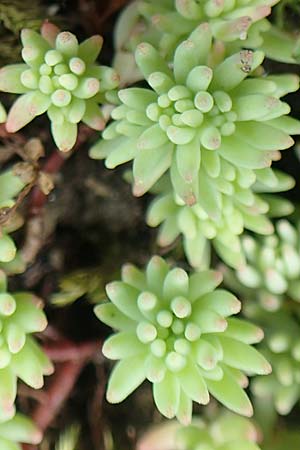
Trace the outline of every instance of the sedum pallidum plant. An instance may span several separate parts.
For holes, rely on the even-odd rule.
[[[112,90],[118,86],[118,76],[114,70],[105,66],[98,65],[96,60],[101,49],[103,40],[101,36],[95,35],[79,44],[75,35],[66,31],[61,32],[55,25],[45,21],[41,29],[41,34],[29,29],[22,29],[21,38],[23,47],[22,56],[24,63],[5,66],[0,72],[0,91],[22,94],[16,101],[10,109],[6,124],[7,131],[16,132],[36,117],[46,112],[51,122],[51,131],[56,144],[61,151],[69,151],[76,142],[78,122],[82,121],[93,129],[100,130],[104,128],[105,121],[99,105],[106,101],[106,93]]]
[[[110,403],[119,403],[131,393],[147,378],[153,385],[153,395],[156,406],[163,415],[169,418],[176,416],[180,421],[186,424],[190,422],[192,413],[192,401],[202,404],[209,403],[209,393],[230,409],[246,416],[252,416],[252,406],[243,388],[247,387],[247,375],[268,374],[271,370],[269,363],[251,344],[259,342],[263,336],[262,330],[248,322],[230,317],[240,311],[240,302],[230,293],[222,289],[216,289],[222,280],[220,273],[212,271],[205,271],[189,275],[181,268],[170,269],[167,263],[160,257],[154,255],[148,264],[144,273],[132,265],[124,265],[122,272],[122,281],[113,282],[107,285],[106,290],[111,303],[100,304],[95,308],[96,315],[105,323],[119,331],[105,341],[102,350],[105,356],[114,360],[120,360],[114,368],[108,384],[107,398]]]
[[[281,101],[280,97],[299,88],[299,78],[294,75],[282,75],[262,77],[248,77],[259,69],[264,57],[263,53],[244,50],[219,61],[217,49],[213,47],[211,30],[208,24],[201,24],[175,51],[173,70],[149,43],[141,43],[136,49],[136,61],[151,88],[129,88],[118,92],[121,105],[112,110],[112,116],[115,121],[104,130],[102,139],[90,150],[93,158],[106,158],[105,163],[108,168],[113,168],[122,163],[133,160],[134,195],[140,196],[147,192],[165,172],[169,171],[173,188],[177,196],[185,203],[191,206],[197,202],[202,203],[206,200],[209,205],[204,205],[212,217],[218,219],[222,209],[222,191],[230,191],[231,195],[244,189],[248,192],[250,186],[255,182],[257,169],[266,169],[258,174],[271,184],[272,173],[269,169],[272,162],[280,157],[278,151],[289,147],[294,143],[289,134],[299,134],[300,122],[286,116],[290,111],[289,105]]]

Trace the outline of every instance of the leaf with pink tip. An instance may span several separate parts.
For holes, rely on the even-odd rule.
[[[62,124],[51,122],[51,129],[52,135],[57,146],[61,151],[66,152],[70,150],[75,144],[77,137],[77,124],[66,122]]]
[[[180,398],[180,385],[177,377],[169,372],[167,372],[164,378],[161,382],[153,384],[153,394],[155,403],[157,407],[161,414],[168,418],[173,418],[176,414],[178,410],[179,406]]]
[[[210,393],[221,403],[229,409],[239,414],[249,417],[253,416],[253,409],[250,401],[247,395],[232,376],[227,370],[226,367],[223,367],[224,373],[222,380],[217,381],[206,379],[206,383],[208,387]]]
[[[94,101],[91,100],[86,102],[86,109],[82,119],[83,122],[91,128],[100,131],[104,129],[105,125],[105,121],[101,110],[98,104]]]
[[[37,116],[43,114],[47,110],[50,105],[51,101],[49,97],[45,95],[38,91],[33,91],[23,95],[16,100],[9,112],[8,117],[6,124],[6,128],[8,132],[15,132],[22,128],[30,122]]]
[[[87,64],[91,64],[95,62],[101,50],[103,43],[103,38],[99,35],[94,35],[82,42],[79,46],[78,53],[78,57],[82,59]]]
[[[23,72],[29,68],[26,64],[14,64],[12,65],[8,65],[4,67],[0,70],[0,90],[4,92],[14,93],[19,94],[23,94],[29,90],[22,84],[20,79]]]
[[[60,31],[60,30],[57,26],[50,22],[49,23],[46,19],[42,25],[41,30],[41,34],[44,39],[52,46],[54,47],[55,45],[56,38]]]
[[[139,387],[146,378],[145,369],[145,355],[138,355],[133,357],[124,359],[117,363],[114,368],[110,377],[108,385],[107,394],[107,400],[111,403],[120,403],[132,393],[135,389]]]
[[[9,421],[5,423],[0,423],[0,435],[5,439],[26,443],[36,444],[40,443],[42,438],[42,434],[32,420],[25,416],[21,414],[17,413],[14,418]]]
[[[23,47],[31,47],[40,51],[41,52],[45,52],[49,50],[51,48],[48,42],[37,32],[31,29],[26,28],[22,30],[21,35],[21,39]]]

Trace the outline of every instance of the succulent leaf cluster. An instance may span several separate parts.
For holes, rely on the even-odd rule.
[[[211,270],[199,272],[188,276],[187,272],[180,268],[171,269],[161,257],[153,256],[148,264],[145,273],[131,265],[125,265],[122,270],[122,281],[110,282],[105,288],[111,302],[98,305],[95,310],[97,318],[119,331],[106,340],[102,350],[105,356],[114,360],[120,360],[115,366],[109,380],[107,398],[110,403],[120,403],[146,379],[153,383],[153,396],[157,407],[164,416],[171,418],[175,416],[183,423],[189,423],[191,419],[193,401],[203,404],[209,403],[209,393],[230,409],[248,417],[252,414],[252,406],[243,388],[248,384],[246,374],[268,374],[271,370],[269,363],[251,344],[259,342],[263,336],[261,329],[246,321],[229,317],[240,310],[240,303],[235,296],[222,289],[216,289],[222,280],[220,273]]]
[[[52,373],[53,370],[51,362],[31,335],[32,333],[42,331],[46,328],[47,322],[46,317],[41,308],[42,304],[40,300],[30,293],[24,292],[10,293],[7,289],[7,279],[5,274],[1,270],[0,275],[0,336],[0,421],[5,421],[13,417],[15,413],[14,401],[16,396],[17,380],[19,378],[30,386],[36,389],[42,387],[43,383],[43,376]]]
[[[15,102],[9,111],[6,126],[8,132],[16,132],[36,117],[46,112],[51,122],[51,130],[56,144],[61,151],[68,151],[74,146],[77,135],[77,124],[82,121],[93,129],[100,130],[104,128],[105,121],[99,105],[106,101],[105,94],[118,86],[118,76],[114,70],[108,67],[97,64],[96,60],[101,49],[103,40],[101,36],[95,35],[79,44],[75,35],[65,31],[61,32],[55,25],[45,21],[41,29],[41,34],[29,29],[23,29],[21,33],[23,64],[15,64],[6,66],[0,70],[0,90],[11,93],[22,94]]]
[[[240,48],[245,47],[256,48],[264,44],[264,34],[271,29],[271,24],[265,19],[271,12],[271,7],[280,0],[269,0],[265,1],[259,0],[236,1],[220,0],[207,0],[200,2],[193,0],[137,0],[125,8],[117,24],[115,32],[115,39],[116,49],[120,52],[117,58],[121,58],[125,51],[132,51],[136,45],[143,41],[147,41],[158,47],[161,53],[170,60],[177,45],[184,40],[200,23],[209,22],[214,38],[227,44],[234,42],[234,48]]]
[[[261,307],[268,311],[275,311],[280,309],[288,298],[300,303],[300,237],[299,224],[296,228],[292,223],[285,219],[280,219],[275,225],[276,232],[270,236],[262,237],[243,235],[241,239],[243,251],[247,262],[233,273],[226,273],[227,284],[240,294],[259,303]]]
[[[152,89],[134,87],[118,91],[121,104],[112,111],[113,122],[103,131],[103,139],[93,146],[90,153],[93,158],[105,158],[106,167],[113,168],[133,159],[133,194],[140,197],[159,180],[165,172],[169,173],[174,192],[185,203],[191,206],[198,202],[210,217],[218,221],[224,208],[223,201],[224,194],[240,199],[249,206],[254,199],[249,189],[258,178],[271,187],[278,183],[270,167],[272,162],[280,158],[279,151],[291,146],[293,141],[289,134],[300,133],[300,123],[287,115],[291,109],[280,97],[299,88],[299,81],[297,76],[287,74],[262,77],[249,76],[260,66],[264,57],[262,53],[244,50],[219,61],[214,61],[211,30],[208,24],[201,24],[176,50],[172,70],[154,47],[147,43],[140,44],[136,51],[136,62]]]
[[[245,314],[255,323],[260,325],[263,329],[265,334],[265,338],[259,349],[268,359],[272,363],[273,373],[264,379],[258,376],[251,382],[251,391],[258,397],[272,404],[278,413],[282,415],[288,415],[294,406],[300,400],[300,327],[299,314],[296,303],[294,311],[284,307],[278,311],[266,311],[259,305],[252,300],[246,302],[244,310]]]
[[[255,176],[267,184],[257,183],[251,188],[247,189],[240,188],[234,192],[222,192],[222,209],[220,215],[214,217],[209,214],[209,198],[203,199],[207,202],[200,201],[192,206],[188,206],[174,193],[169,179],[165,176],[162,182],[157,184],[152,191],[157,194],[150,204],[147,214],[147,224],[153,227],[160,225],[157,241],[160,246],[164,247],[172,244],[177,237],[182,233],[184,251],[191,266],[198,268],[208,267],[210,262],[210,240],[221,259],[230,266],[245,270],[246,260],[246,254],[241,243],[245,240],[239,236],[246,229],[265,235],[271,234],[274,230],[272,223],[267,216],[273,217],[286,215],[293,211],[293,206],[285,199],[273,195],[272,199],[267,195],[262,195],[261,191],[268,191],[268,173],[272,178],[273,191],[285,190],[294,183],[293,179],[278,171],[272,171],[268,168],[268,172],[264,171],[265,179],[259,170],[255,171]],[[240,177],[241,182],[245,181]]]
[[[176,450],[252,450],[260,450],[260,447],[257,445],[258,435],[256,428],[250,420],[243,417],[228,413],[222,412],[215,420],[208,422],[196,418],[191,425],[187,427],[183,427],[177,431],[175,439],[176,443]]]

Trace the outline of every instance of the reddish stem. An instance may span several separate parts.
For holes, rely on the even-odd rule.
[[[55,361],[61,363],[57,365],[56,370],[47,389],[44,393],[43,402],[37,405],[31,417],[40,430],[44,432],[59,412],[63,404],[69,396],[83,368],[86,364],[93,356],[100,346],[100,341],[84,342],[77,345],[69,341],[64,341],[52,345],[48,344],[43,347],[49,357]],[[34,445],[23,444],[23,450],[38,450],[38,446]]]

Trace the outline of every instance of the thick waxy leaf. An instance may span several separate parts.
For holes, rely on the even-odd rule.
[[[110,377],[107,390],[107,400],[111,403],[120,403],[128,396],[138,387],[142,384],[146,377],[145,370],[145,357],[140,355],[125,359],[124,359],[117,363],[114,368]]]
[[[245,55],[241,52],[233,55],[227,58],[220,64],[214,69],[214,75],[213,80],[211,85],[211,89],[216,90],[223,90],[227,92],[239,85],[248,75],[247,71],[243,71],[243,60],[247,56],[248,61],[247,62],[248,66],[250,62],[251,71],[255,70],[263,61],[264,57],[263,53],[259,51],[253,52],[249,51],[245,51]]]
[[[264,150],[282,150],[288,148],[293,145],[294,141],[288,134],[281,131],[271,126],[271,127],[266,123],[259,123],[250,121],[248,122],[240,123],[237,128],[236,135],[243,141],[259,149]]]
[[[154,72],[162,72],[171,77],[172,77],[172,73],[168,66],[166,62],[160,55],[154,47],[148,43],[142,43],[138,45],[135,54],[136,62],[141,71],[146,79]]]
[[[137,304],[137,298],[140,292],[132,286],[120,281],[115,281],[106,285],[106,292],[110,299],[121,312],[131,319],[140,320],[142,319],[142,316],[138,309]]]
[[[140,196],[147,192],[166,171],[170,167],[172,159],[173,149],[173,144],[168,143],[161,147],[150,149],[144,148],[140,148],[134,160],[133,167],[134,182],[133,192],[135,196]]]
[[[250,401],[248,397],[244,391],[237,383],[231,375],[224,369],[224,373],[223,377],[220,381],[206,380],[207,385],[210,392],[216,399],[229,409],[239,414],[250,417],[253,413],[253,410]]]
[[[196,364],[191,362],[178,374],[180,385],[184,392],[194,401],[200,404],[207,404],[209,401],[209,394],[204,380]]]
[[[50,105],[51,101],[49,97],[45,95],[38,91],[33,91],[19,97],[16,101],[11,108],[9,112],[8,117],[6,124],[7,131],[11,132],[15,132],[22,128],[22,127],[26,125],[37,116],[43,114],[47,110]]]
[[[94,35],[84,41],[79,45],[78,52],[78,57],[82,59],[83,59],[86,64],[91,64],[95,62],[101,50],[103,42],[103,38],[99,35]]]
[[[159,383],[153,383],[153,394],[155,403],[158,409],[165,417],[169,418],[173,418],[176,414],[178,410],[180,399],[180,385],[178,380],[175,376],[168,372],[167,372],[163,380]]]
[[[113,328],[121,330],[131,330],[135,329],[135,322],[126,316],[113,304],[109,303],[104,303],[106,304],[101,304],[96,306],[94,310],[95,313],[98,318],[107,325]]]
[[[255,349],[249,345],[231,338],[220,335],[219,338],[224,352],[223,361],[230,366],[247,372],[251,374],[255,373],[265,375],[271,373],[271,366],[263,356]]]
[[[147,347],[139,341],[136,335],[134,329],[130,332],[124,331],[111,336],[107,339],[103,345],[102,349],[103,355],[110,359],[115,360],[132,357],[136,355],[145,353]]]
[[[61,151],[66,152],[68,151],[75,145],[77,137],[77,124],[71,123],[66,121],[61,124],[57,123],[51,123],[51,129],[54,140],[57,146]]]
[[[29,67],[25,64],[16,64],[14,65],[10,65],[3,67],[0,71],[0,87],[1,91],[19,94],[23,94],[29,90],[22,84],[21,79],[21,74]]]

